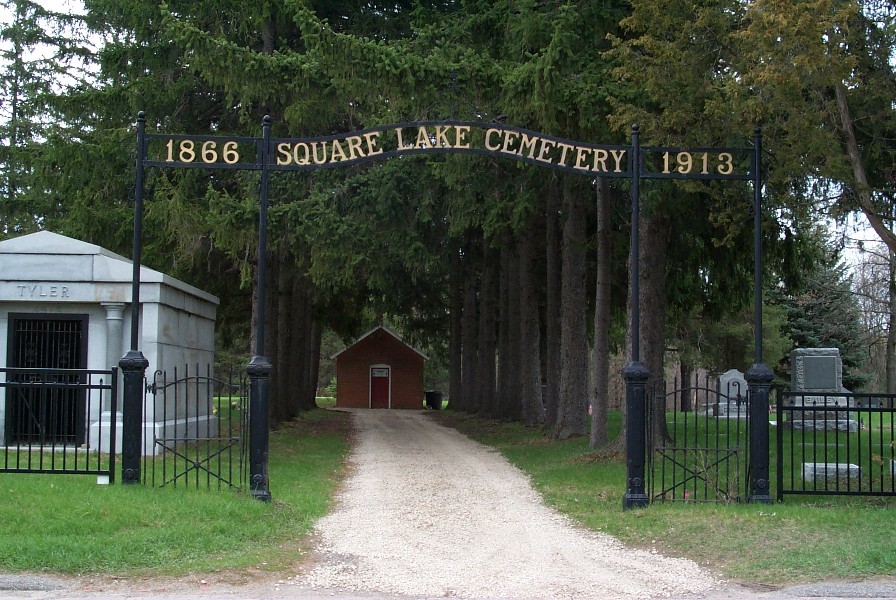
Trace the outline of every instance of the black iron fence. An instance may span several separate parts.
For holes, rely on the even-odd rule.
[[[0,368],[0,398],[4,411],[0,464],[0,472],[105,475],[110,483],[114,481],[117,413],[117,369],[107,370],[32,368]]]
[[[651,502],[738,502],[747,488],[746,466],[748,462],[748,391],[745,385],[726,385],[724,389],[719,388],[718,381],[696,376],[688,380],[675,380],[669,384],[661,382],[649,397],[647,425],[648,453],[648,497]]]
[[[896,394],[882,394],[793,392],[779,390],[777,394],[777,497],[781,501],[785,494],[804,494],[882,496],[896,496]]]
[[[171,374],[156,371],[144,397],[144,414],[146,423],[143,444],[144,466],[142,470],[144,483],[153,486],[186,486],[222,489],[227,488],[244,489],[246,480],[246,460],[248,436],[248,397],[245,377],[231,376],[226,380],[213,377],[211,367],[207,366],[203,375],[197,365],[190,373],[189,367]]]

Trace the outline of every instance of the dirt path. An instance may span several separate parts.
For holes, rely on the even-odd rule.
[[[581,530],[547,507],[531,487],[526,477],[496,452],[430,420],[423,413],[407,411],[357,411],[353,414],[360,437],[351,457],[353,475],[347,480],[335,510],[318,523],[319,561],[301,582],[309,586],[414,595],[477,598],[554,598],[598,599],[665,596],[705,592],[716,583],[691,561],[666,558],[652,553],[624,548],[614,538]]]

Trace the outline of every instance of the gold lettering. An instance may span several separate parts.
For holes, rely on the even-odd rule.
[[[358,158],[363,158],[365,157],[362,147],[361,149],[362,140],[360,136],[352,136],[344,140],[347,142],[349,150],[349,155],[351,160]]]
[[[719,153],[718,159],[720,164],[717,168],[718,173],[722,175],[731,175],[734,171],[734,166],[732,153]]]
[[[404,150],[411,149],[414,147],[411,145],[405,145],[403,138],[403,134],[401,128],[396,128],[397,142],[397,150]]]
[[[278,156],[276,160],[276,165],[289,165],[292,161],[290,154],[289,143],[281,143],[277,145]]]
[[[577,149],[575,165],[574,168],[581,170],[587,170],[588,166],[584,164],[585,158],[590,149],[583,147],[578,147]]]
[[[314,163],[319,165],[326,164],[327,160],[327,147],[326,142],[312,142],[311,145],[312,154],[312,158]],[[321,148],[322,156],[318,158],[318,145]]]
[[[470,131],[470,126],[455,126],[455,148],[470,149],[470,142],[465,138]]]
[[[493,145],[491,142],[491,134],[498,134],[500,137],[500,130],[491,128],[486,131],[485,136],[485,143],[486,149],[493,151],[500,151],[500,145],[498,144]]]
[[[555,148],[556,143],[550,140],[542,139],[542,146],[536,158],[538,161],[550,163],[552,160],[548,155],[551,149]]]
[[[536,136],[531,137],[523,132],[517,154],[522,155],[524,152],[528,151],[527,157],[531,159],[534,158],[535,150],[537,144],[540,140],[540,138]]]
[[[310,151],[309,146],[305,143],[301,142],[296,144],[293,148],[293,158],[296,164],[301,165],[308,165],[310,162]],[[300,148],[304,149],[304,156],[300,158],[299,153]]]
[[[556,145],[562,149],[561,155],[558,164],[566,166],[567,152],[575,147],[571,145],[561,142],[557,142]]]
[[[606,162],[609,155],[605,149],[595,149],[592,164],[592,170],[598,172],[607,172],[607,166]]]
[[[367,155],[370,156],[384,153],[381,148],[377,148],[377,141],[380,136],[380,132],[364,133],[364,135],[367,145]]]
[[[436,148],[437,147],[449,148],[452,147],[448,140],[447,133],[449,129],[449,126],[436,126],[435,141]]]
[[[332,140],[332,148],[330,160],[331,163],[344,161],[348,160],[348,156],[345,153],[340,144],[339,140]],[[338,152],[338,158],[337,155],[337,150]]]
[[[623,172],[622,162],[624,159],[626,154],[626,150],[611,150],[611,155],[613,156],[615,163],[615,168],[614,172]]]
[[[510,150],[511,144],[519,137],[519,133],[511,131],[506,131],[504,135],[504,142],[502,148],[502,152],[512,154],[517,154],[519,150]]]
[[[425,127],[426,126],[418,126],[418,131],[417,140],[415,146],[417,148],[423,148],[432,147],[432,143],[429,135]]]

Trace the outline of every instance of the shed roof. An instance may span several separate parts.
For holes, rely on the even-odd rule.
[[[333,360],[363,341],[375,333],[381,330],[412,351],[420,356],[425,360],[428,360],[428,356],[422,352],[403,341],[399,335],[384,326],[378,326],[363,335],[347,346],[342,350],[334,354],[330,358]]]

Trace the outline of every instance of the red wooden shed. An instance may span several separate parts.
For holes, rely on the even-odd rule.
[[[423,408],[423,368],[428,356],[403,342],[397,334],[380,325],[332,357],[336,364],[336,406],[352,408],[376,408],[419,409]]]

